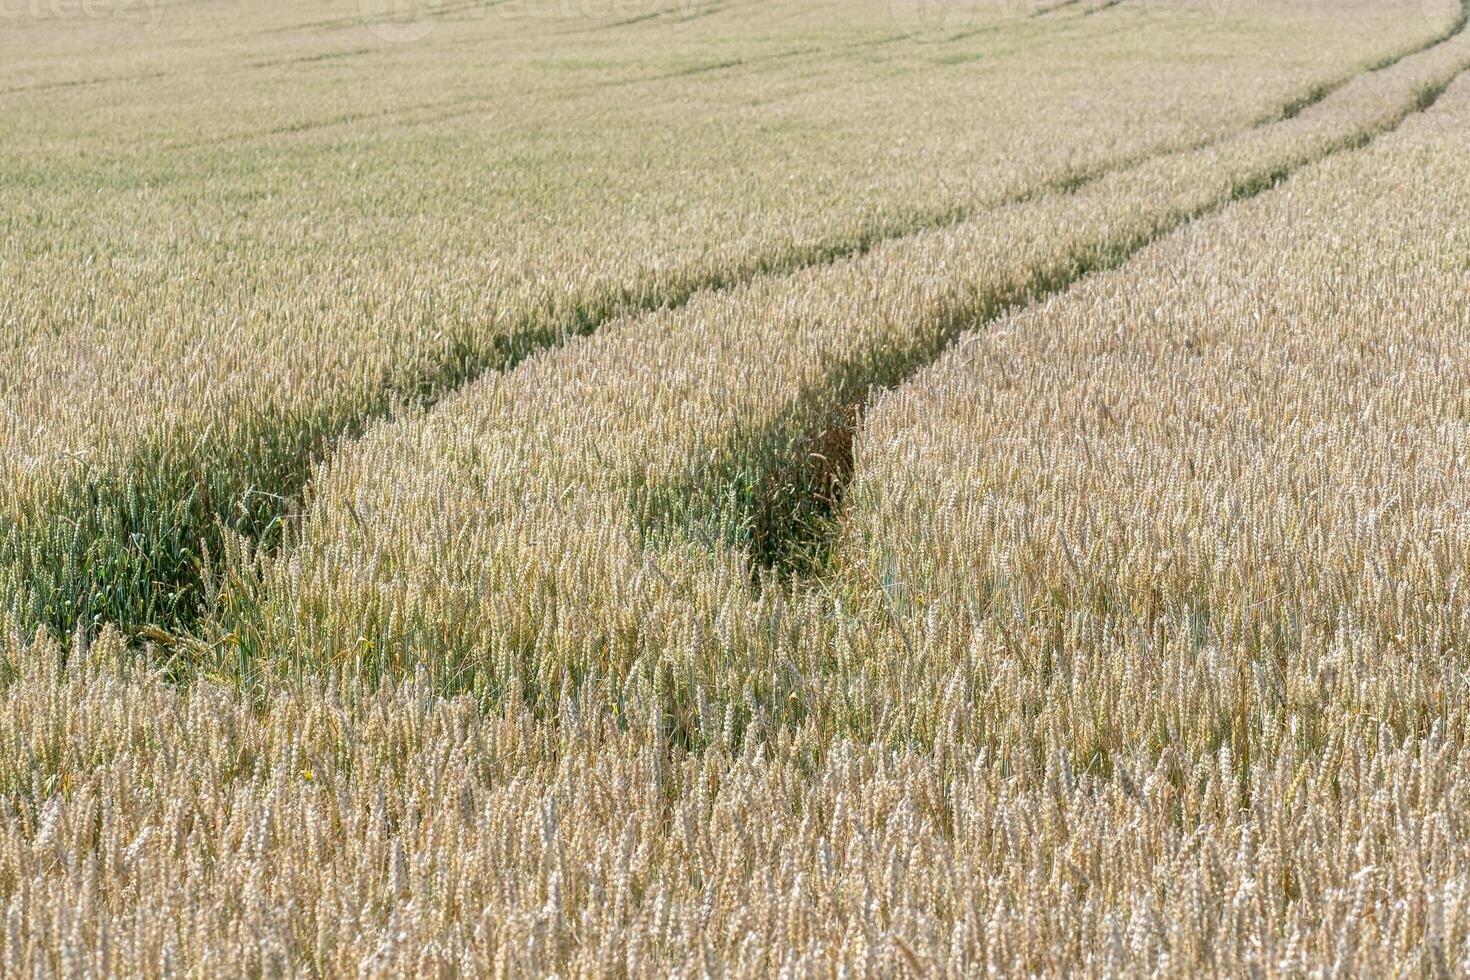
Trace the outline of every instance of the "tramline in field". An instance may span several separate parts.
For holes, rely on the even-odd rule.
[[[1470,716],[1466,693],[1470,324],[1470,10],[1402,2],[943,4],[729,2],[428,4],[409,18],[370,6],[195,3],[34,9],[0,32],[0,273],[0,442],[0,975],[1457,975],[1470,964]]]

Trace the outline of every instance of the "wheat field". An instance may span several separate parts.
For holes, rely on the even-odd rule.
[[[0,6],[0,972],[4,976],[1453,976],[1470,968],[1470,638],[1470,0],[323,0],[30,0]]]

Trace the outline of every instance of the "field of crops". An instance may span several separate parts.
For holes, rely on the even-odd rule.
[[[1463,975],[1470,964],[1470,0],[454,0],[30,0],[0,9],[0,933],[0,975]]]

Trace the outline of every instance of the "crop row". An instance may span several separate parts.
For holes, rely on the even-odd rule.
[[[624,711],[657,715],[683,738],[699,743],[729,715],[764,726],[819,710],[839,718],[868,714],[841,707],[851,688],[827,684],[824,664],[843,647],[842,628],[818,590],[790,589],[757,566],[803,532],[801,499],[831,480],[831,460],[845,451],[837,432],[876,385],[898,384],[963,331],[1125,258],[1195,216],[1272,187],[1294,169],[1365,141],[1426,106],[1465,65],[1469,45],[1459,38],[1365,78],[1291,118],[1201,150],[1166,156],[1101,178],[1072,194],[1049,195],[989,212],[952,228],[883,245],[858,258],[697,298],[682,308],[630,319],[467,387],[429,411],[379,426],[320,470],[297,537],[279,556],[229,562],[240,573],[214,611],[224,668],[252,679],[262,666],[297,677],[341,664],[368,678],[423,668],[442,685],[496,695],[518,685],[548,710],[567,685],[611,684]],[[867,692],[881,706],[892,703],[879,686]]]
[[[484,21],[450,21],[422,44],[345,47],[339,31],[294,36],[299,60],[282,65],[278,47],[230,32],[263,22],[258,8],[169,12],[159,26],[167,43],[118,45],[99,79],[56,79],[9,93],[3,144],[0,343],[14,354],[0,365],[0,603],[20,625],[95,631],[103,622],[188,626],[204,601],[203,572],[222,546],[220,526],[272,547],[318,457],[397,405],[427,403],[469,379],[628,312],[678,304],[697,292],[840,257],[1056,184],[1070,185],[1159,150],[1208,142],[1334,85],[1349,67],[1411,43],[1401,25],[1372,38],[1356,9],[1324,23],[1254,9],[1207,32],[1167,19],[1145,21],[1127,38],[1087,25],[1000,24],[996,36],[936,45],[889,37],[871,17],[844,35],[853,43],[819,59],[806,44],[815,29],[784,31],[782,8],[743,13],[738,43],[714,15],[676,35],[634,29],[557,42],[564,58],[544,56],[553,22],[529,18],[486,40]],[[1329,68],[1300,62],[1299,50],[1329,32],[1347,39]],[[941,64],[983,53],[995,70],[976,76]],[[1273,25],[1281,41],[1262,46],[1258,25]],[[1250,85],[1235,83],[1247,58]]]

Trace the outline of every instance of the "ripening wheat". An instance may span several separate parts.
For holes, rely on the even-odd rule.
[[[690,18],[674,32],[659,19],[619,27],[518,0],[508,6],[441,11],[423,45],[377,42],[352,3],[325,19],[280,2],[245,9],[158,8],[150,45],[107,35],[90,21],[30,25],[0,47],[15,52],[40,35],[58,51],[0,76],[10,110],[3,156],[0,323],[6,343],[26,355],[2,360],[0,602],[9,613],[65,633],[109,621],[187,626],[198,619],[202,572],[226,528],[274,542],[318,455],[400,404],[427,404],[470,378],[629,312],[678,304],[699,291],[820,263],[1038,191],[1072,184],[1161,151],[1206,144],[1294,107],[1351,76],[1365,61],[1412,50],[1430,27],[1357,4],[1337,17],[1254,5],[1223,25],[1146,18],[1126,40],[1086,18],[1049,25],[1002,19],[969,39],[906,38],[884,3],[860,3],[842,20],[781,2]],[[92,76],[70,70],[79,32],[107,54]],[[964,68],[975,57],[992,67],[979,77]]]
[[[0,761],[0,975],[1456,975],[1470,970],[1470,488],[1470,4],[1249,2],[1219,14],[1173,3],[857,4],[838,13],[795,1],[428,4],[419,41],[392,43],[414,25],[358,6],[160,6],[143,42],[58,7],[4,35],[0,250]]]

